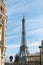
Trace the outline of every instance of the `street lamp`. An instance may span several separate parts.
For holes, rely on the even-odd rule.
[[[41,46],[39,46],[40,50],[40,65],[41,65]]]

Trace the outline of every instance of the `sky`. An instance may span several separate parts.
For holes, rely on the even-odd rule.
[[[39,52],[39,47],[41,44],[41,40],[43,40],[43,0],[11,0],[13,1],[9,0],[6,0],[7,14],[8,19],[7,24],[7,29],[6,36],[7,34],[6,43],[6,48],[7,46],[6,51],[6,56],[11,56],[9,55],[15,56],[18,52],[19,54],[19,48],[21,44],[22,32],[22,19],[24,15],[25,19],[25,24],[26,34],[26,38],[28,49],[28,50],[30,53],[34,53]]]

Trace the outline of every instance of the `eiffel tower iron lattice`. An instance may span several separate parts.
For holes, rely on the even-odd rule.
[[[27,61],[27,57],[29,53],[28,50],[26,39],[26,35],[25,28],[25,18],[23,16],[22,23],[22,39],[20,49],[19,58],[20,56],[20,60],[23,64],[24,63]]]

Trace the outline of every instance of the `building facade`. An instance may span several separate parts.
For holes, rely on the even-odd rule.
[[[7,13],[6,6],[6,0],[0,0],[0,65],[4,65],[5,56],[6,44],[6,28],[7,20],[6,11]]]

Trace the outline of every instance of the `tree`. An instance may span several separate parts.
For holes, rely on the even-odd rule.
[[[13,61],[13,56],[11,56],[9,58],[11,63],[12,59]]]
[[[18,62],[19,60],[19,55],[17,53],[15,57],[15,62]]]

